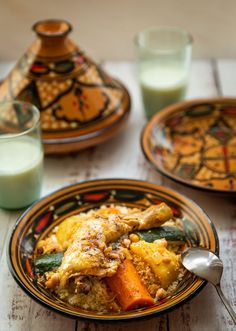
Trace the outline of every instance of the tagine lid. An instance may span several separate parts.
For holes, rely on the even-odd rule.
[[[42,135],[46,153],[63,153],[82,149],[101,142],[109,138],[118,131],[128,117],[130,106],[130,97],[128,92],[122,84],[107,74],[67,37],[73,28],[68,22],[60,20],[44,20],[34,24],[33,29],[36,34],[37,38],[28,50],[21,58],[0,87],[0,102],[16,99],[32,103],[40,110],[42,127]]]

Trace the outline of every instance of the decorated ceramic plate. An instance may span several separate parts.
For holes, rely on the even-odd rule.
[[[147,159],[158,171],[174,180],[193,187],[213,192],[235,194],[236,192],[236,137],[235,133],[236,121],[236,100],[228,98],[215,98],[213,99],[203,99],[187,101],[173,105],[164,109],[152,117],[144,129],[141,138],[142,149]]]
[[[37,276],[35,261],[36,248],[39,242],[45,239],[53,229],[70,216],[90,211],[95,208],[99,208],[103,205],[119,208],[137,208],[144,210],[152,205],[157,206],[163,201],[171,208],[175,219],[183,223],[188,246],[199,246],[209,249],[218,254],[219,250],[218,238],[214,226],[202,209],[189,199],[169,189],[142,181],[122,179],[105,179],[79,183],[75,185],[66,187],[47,196],[30,207],[18,220],[11,234],[8,249],[8,260],[10,270],[15,280],[25,292],[37,302],[54,311],[63,314],[68,317],[103,321],[107,320],[111,321],[135,319],[145,317],[149,317],[167,312],[181,305],[196,295],[204,286],[206,282],[195,277],[186,272],[172,295],[148,307],[116,312],[111,311],[102,313],[76,307],[61,300],[51,292],[38,283]],[[63,237],[69,230],[69,226],[62,231]]]

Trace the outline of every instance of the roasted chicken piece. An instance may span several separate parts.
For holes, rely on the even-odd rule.
[[[124,256],[121,249],[113,251],[111,243],[117,240],[124,235],[136,230],[148,229],[160,226],[172,217],[172,210],[164,203],[161,204],[149,207],[144,211],[140,213],[135,213],[128,215],[109,215],[113,217],[105,215],[96,215],[95,217],[86,219],[78,219],[78,228],[72,236],[70,244],[64,254],[61,265],[57,271],[60,282],[60,286],[64,286],[69,278],[84,275],[103,277],[108,277],[115,274],[120,263]]]

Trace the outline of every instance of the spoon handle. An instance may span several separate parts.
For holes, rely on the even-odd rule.
[[[236,324],[236,314],[233,309],[229,302],[226,298],[220,286],[220,284],[216,284],[218,285],[215,285],[217,292],[226,308],[231,317],[234,322],[235,326]]]

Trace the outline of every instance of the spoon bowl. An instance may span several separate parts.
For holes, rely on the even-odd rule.
[[[193,248],[189,248],[181,254],[181,260],[183,265],[186,269],[194,274],[199,277],[208,281],[214,285],[222,301],[229,313],[236,326],[236,314],[233,309],[229,302],[224,295],[221,288],[220,283],[223,271],[223,263],[217,255],[206,249],[195,247]]]
[[[208,281],[214,285],[220,284],[221,277],[223,272],[223,262],[215,254],[208,250],[201,248],[189,248],[183,252],[181,256],[182,262],[185,268],[199,277]]]

